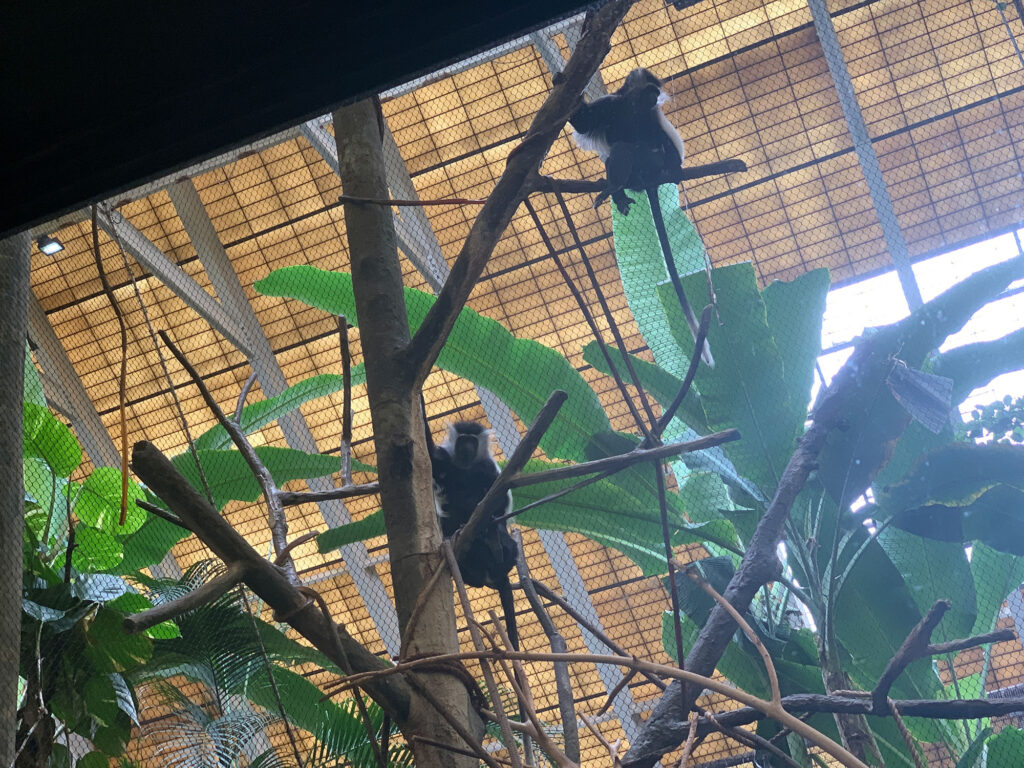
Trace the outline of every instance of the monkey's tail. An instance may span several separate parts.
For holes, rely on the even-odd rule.
[[[513,592],[507,577],[505,583],[498,589],[506,630],[512,648],[515,652],[520,650],[519,639]],[[519,717],[521,722],[527,722],[527,715],[522,701],[519,700]],[[514,671],[516,682],[521,690],[525,690],[525,681],[520,678],[518,671]]]

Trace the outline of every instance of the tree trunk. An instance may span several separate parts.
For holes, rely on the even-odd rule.
[[[881,765],[878,749],[865,716],[858,714],[837,713],[833,715],[840,734],[843,746],[862,761]],[[842,667],[834,637],[827,644],[824,638],[818,635],[819,657],[826,694],[841,690],[851,690],[852,684],[849,677]]]
[[[413,628],[408,623],[420,592],[443,562],[440,532],[435,519],[431,471],[418,392],[414,390],[414,372],[407,359],[410,338],[391,207],[347,202],[344,207],[354,292],[367,380],[367,391],[372,419],[382,503],[390,549],[391,570],[404,654],[449,653],[458,651],[452,591],[445,578],[429,594]],[[333,116],[341,179],[345,195],[379,199],[389,197],[384,172],[379,105],[372,99],[338,109]],[[414,684],[409,719],[398,724],[414,752],[417,768],[475,768],[480,761],[416,741],[418,735],[466,749],[457,733]],[[419,685],[446,707],[449,715],[481,738],[484,731],[463,684],[449,673],[417,673]]]
[[[24,513],[22,407],[30,262],[30,240],[28,232],[0,241],[0,307],[4,308],[0,322],[0,358],[4,363],[0,377],[0,699],[0,765],[9,766],[14,760],[21,621],[22,550]]]

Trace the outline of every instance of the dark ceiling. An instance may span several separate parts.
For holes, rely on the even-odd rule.
[[[393,0],[330,3],[313,0],[182,1],[170,3],[128,1],[36,3],[24,0],[3,10],[4,43],[0,48],[0,102],[4,113],[0,135],[7,159],[2,163],[0,234],[34,225],[93,199],[110,196],[131,186],[332,109],[344,101],[378,91],[572,13],[584,5],[578,0],[448,0],[443,3],[412,3]]]

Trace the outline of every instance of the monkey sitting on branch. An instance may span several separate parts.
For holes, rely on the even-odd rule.
[[[736,158],[686,169],[682,168],[685,155],[682,137],[659,108],[668,99],[661,80],[646,68],[636,68],[628,74],[622,86],[615,92],[581,105],[570,115],[569,122],[575,130],[573,137],[580,149],[597,152],[605,165],[607,177],[606,188],[595,199],[594,208],[610,196],[621,214],[628,215],[632,200],[624,190],[645,191],[665,183],[677,184],[686,179],[746,170],[745,162]]]
[[[450,425],[445,442],[435,446],[430,431],[426,430],[427,447],[431,458],[436,512],[444,538],[451,539],[465,524],[501,472],[491,453],[489,443],[490,431],[477,422],[461,421]],[[508,574],[515,565],[517,557],[517,546],[508,531],[506,521],[496,519],[512,511],[513,499],[510,491],[497,500],[480,532],[457,561],[463,580],[468,586],[493,588],[499,593],[507,633],[514,650],[519,650],[518,636],[512,590]]]

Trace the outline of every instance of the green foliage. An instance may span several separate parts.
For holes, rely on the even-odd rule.
[[[761,296],[752,265],[745,263],[713,270],[712,276],[718,298],[718,320],[709,327],[708,339],[715,358],[715,367],[700,366],[695,381],[707,418],[707,429],[739,428],[742,439],[722,447],[740,474],[757,485],[759,498],[770,498],[806,420],[813,364],[820,351],[821,318],[828,286],[828,272],[821,269],[801,276],[787,286],[768,289]],[[694,340],[671,287],[663,284],[657,289],[675,340],[688,359],[693,352]],[[683,280],[684,289],[692,304],[704,289],[704,275],[694,275]],[[802,298],[798,302],[791,298],[795,292]]]
[[[242,411],[240,425],[244,434],[249,434],[289,413],[303,404],[339,391],[343,390],[343,377],[339,374],[320,374],[303,380],[285,390],[276,397],[268,398],[245,406]],[[222,450],[234,446],[230,437],[222,425],[217,424],[198,437],[193,444],[197,450]],[[358,364],[351,369],[353,387],[359,386],[365,382],[365,368],[363,364]]]
[[[240,452],[236,450],[205,450],[197,452],[215,505],[219,510],[231,500],[251,502],[260,497],[262,491],[259,484]],[[255,447],[255,452],[270,473],[278,487],[291,480],[316,478],[330,475],[341,468],[337,456],[321,454],[309,454],[295,449],[269,446]],[[204,487],[193,457],[189,451],[173,458],[172,462],[193,486],[204,493]]]
[[[317,536],[318,552],[326,553],[355,542],[362,541],[385,535],[386,531],[384,521],[383,510],[378,510],[360,520],[330,529]]]
[[[554,388],[566,391],[569,398],[540,444],[548,457],[582,461],[584,446],[591,435],[609,428],[608,420],[598,398],[578,372],[557,352],[533,340],[515,338],[504,326],[465,307],[459,315],[436,364],[440,368],[465,378],[495,393],[525,423],[532,422]],[[344,314],[353,326],[358,323],[350,275],[301,266],[277,269],[254,286],[262,294],[297,299],[332,314]],[[435,296],[410,288],[405,288],[405,302],[411,330],[417,329],[435,300]]]
[[[1003,399],[984,406],[978,406],[973,409],[971,419],[964,425],[967,437],[973,439],[988,437],[999,443],[1024,444],[1024,397],[1014,399],[1008,394]]]

